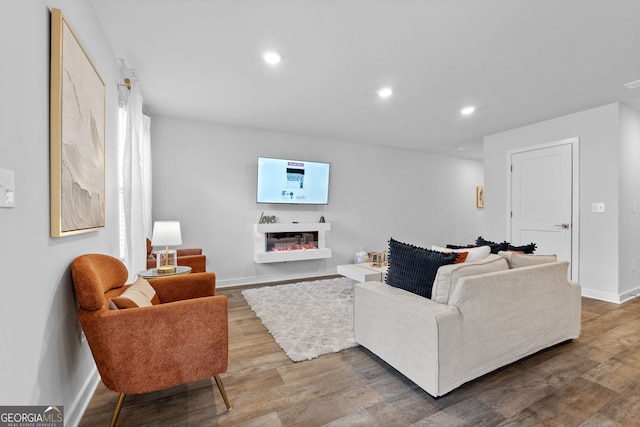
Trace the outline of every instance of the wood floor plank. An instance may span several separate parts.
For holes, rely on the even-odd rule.
[[[640,298],[621,305],[583,298],[582,336],[578,339],[543,351],[470,382],[436,400],[368,350],[358,347],[295,364],[283,352],[240,294],[243,287],[218,290],[229,299],[229,335],[230,339],[229,370],[221,376],[234,409],[228,413],[213,379],[208,379],[148,394],[127,396],[119,420],[120,426],[275,426],[368,426],[372,425],[423,426],[529,425],[536,426],[609,426],[634,425],[640,411]],[[118,394],[108,390],[101,384],[96,391],[81,421],[80,426],[108,425]]]
[[[475,397],[471,397],[446,408],[441,411],[446,413],[465,425],[476,426],[493,426],[497,425],[505,419],[504,417],[485,405]],[[434,415],[426,418],[425,421],[428,421],[434,417]],[[435,414],[436,417],[440,412]]]
[[[640,370],[632,365],[628,365],[616,358],[613,358],[600,364],[596,367],[583,375],[582,377],[593,382],[601,385],[619,393],[622,393],[632,386],[640,381]]]
[[[499,381],[492,383],[490,387],[478,393],[477,399],[485,405],[504,417],[508,418],[513,416],[556,390],[545,378],[545,376],[537,372],[518,370],[520,371],[512,371],[509,377],[502,377]]]
[[[536,368],[536,372],[540,373],[544,378],[547,383],[556,389],[572,381],[598,366],[598,363],[589,359],[583,357],[570,351],[566,351],[542,363]]]
[[[391,392],[387,393],[382,392],[381,394],[385,399],[371,405],[366,408],[367,412],[377,421],[376,425],[410,425],[420,420],[424,419],[440,410],[437,406],[433,404],[434,400],[418,387],[413,384],[408,386],[398,381],[393,381],[395,386]]]
[[[640,424],[639,416],[640,412],[640,384],[636,383],[626,390],[625,393],[621,393],[607,405],[603,407],[599,410],[599,413],[625,426],[636,426]]]
[[[582,427],[629,427],[617,422],[601,414],[597,413],[592,416],[579,425]]]
[[[577,378],[544,398],[539,400],[509,419],[505,420],[505,424],[516,425],[538,425],[577,426],[584,422],[614,399],[618,394],[606,388],[582,378]]]

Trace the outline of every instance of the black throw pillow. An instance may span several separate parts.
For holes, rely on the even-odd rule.
[[[447,243],[446,248],[451,249],[465,249],[477,247],[477,245],[472,244],[462,245],[448,244]]]
[[[500,251],[505,251],[508,249],[509,243],[505,241],[501,243],[498,243],[486,240],[481,237],[477,237],[476,242],[477,246],[489,246],[491,249],[491,253],[496,254]]]
[[[533,254],[537,246],[535,243],[531,243],[527,245],[517,246],[513,246],[509,243],[507,250],[512,251],[521,252],[527,254]]]
[[[397,241],[391,238],[389,242],[389,265],[386,277],[386,283],[394,287],[400,288],[427,298],[431,298],[433,283],[439,267],[443,265],[453,264],[459,254],[455,253],[444,253],[423,248]]]

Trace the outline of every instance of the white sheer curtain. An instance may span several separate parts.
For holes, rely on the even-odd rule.
[[[151,236],[151,165],[150,142],[150,118],[142,113],[143,99],[135,83],[130,90],[125,87],[121,87],[119,101],[120,115],[120,127],[119,154],[121,175],[120,180],[120,255],[129,271],[131,282],[137,272],[146,268],[146,243],[145,238]]]

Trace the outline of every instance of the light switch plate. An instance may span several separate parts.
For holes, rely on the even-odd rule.
[[[13,171],[4,169],[0,169],[0,207],[9,208],[15,207],[15,175]]]
[[[601,213],[605,212],[605,204],[600,202],[596,202],[598,203],[592,203],[592,212],[597,213]]]

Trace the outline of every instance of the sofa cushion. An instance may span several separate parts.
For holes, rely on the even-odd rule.
[[[466,247],[462,249],[445,248],[433,245],[430,250],[447,253],[452,252],[467,252],[468,254],[465,262],[471,262],[483,259],[487,257],[491,253],[491,249],[487,246],[471,247]]]
[[[154,288],[149,283],[146,279],[139,277],[136,282],[128,286],[126,286],[124,292],[117,297],[110,299],[109,305],[112,310],[151,306],[159,303],[159,299]]]
[[[457,253],[445,253],[431,250],[404,243],[397,241],[392,238],[389,242],[389,265],[386,277],[386,283],[394,287],[400,288],[424,297],[430,298],[434,281],[438,268],[444,265],[453,264],[457,257]]]
[[[439,303],[447,304],[450,296],[452,293],[459,278],[474,275],[504,270],[508,270],[509,266],[505,258],[494,254],[491,254],[480,260],[458,264],[449,265],[445,265],[439,268],[434,281],[431,299]]]
[[[511,269],[535,265],[549,263],[557,261],[557,255],[542,255],[524,254],[515,252],[505,251],[500,251],[498,254],[506,259]]]

